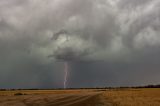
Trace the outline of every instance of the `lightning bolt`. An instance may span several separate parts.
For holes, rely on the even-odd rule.
[[[68,62],[64,62],[64,89],[68,88],[67,87],[67,83],[68,71]]]

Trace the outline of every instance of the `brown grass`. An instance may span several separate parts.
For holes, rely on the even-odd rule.
[[[0,91],[0,106],[35,106],[33,105],[42,106],[68,106],[160,106],[160,88],[148,88],[144,89],[121,89],[99,90],[93,89],[95,90],[86,90],[88,89],[82,90],[83,89],[77,90],[25,90],[5,91]],[[19,94],[20,93],[23,95],[16,95],[14,94]]]
[[[27,95],[31,95],[46,94],[64,94],[73,93],[74,94],[79,93],[83,92],[82,93],[87,91],[88,92],[92,92],[92,90],[14,90],[8,91],[10,90],[6,91],[0,91],[0,96],[11,96],[17,93],[22,93]]]
[[[109,90],[104,93],[103,92],[104,99],[105,97],[106,102],[110,102],[114,105],[112,106],[160,106],[160,89],[158,88],[148,88],[144,89],[123,89]]]
[[[102,104],[98,98],[101,93],[102,92],[96,92],[93,90],[17,90],[15,91],[0,91],[0,106],[99,106],[99,104]]]

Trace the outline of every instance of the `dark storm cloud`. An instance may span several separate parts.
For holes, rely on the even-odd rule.
[[[62,67],[63,63],[55,61],[69,61],[71,70],[73,73],[71,77],[70,84],[71,87],[81,87],[86,86],[89,82],[91,87],[96,86],[105,86],[107,83],[114,86],[119,85],[126,85],[152,83],[158,83],[160,79],[158,78],[159,72],[158,73],[160,58],[159,59],[160,48],[159,50],[160,43],[160,39],[159,35],[160,31],[160,2],[156,0],[80,0],[24,0],[1,0],[0,3],[0,79],[1,87],[52,87],[61,87],[63,83],[62,82],[63,71]],[[136,84],[141,77],[143,80]],[[8,84],[5,82],[10,82],[12,80],[12,84]],[[145,72],[145,76],[141,75]],[[30,75],[31,79],[27,79]]]
[[[119,0],[118,5],[119,6],[123,8],[127,8],[125,7],[133,9],[139,6],[145,5],[155,0]]]
[[[160,73],[157,69],[159,69],[159,68],[158,64],[154,65],[147,64],[138,62],[129,63],[123,62],[124,63],[116,62],[109,62],[111,63],[105,62],[77,62],[75,63],[70,63],[70,68],[71,66],[68,82],[68,86],[79,87],[96,87],[115,86],[130,86],[137,85],[154,84],[158,84],[159,82],[159,77],[158,77]]]
[[[81,61],[82,57],[90,53],[87,51],[82,51],[84,52],[79,51],[75,51],[71,48],[66,48],[64,49],[58,49],[56,53],[55,51],[55,54],[52,56],[55,57],[57,59],[68,61]]]

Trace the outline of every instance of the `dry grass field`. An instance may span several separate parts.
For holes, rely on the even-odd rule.
[[[106,92],[102,94],[105,99],[107,102],[111,102],[113,105],[114,106],[160,106],[160,89],[158,88],[146,88],[144,89],[121,89],[106,91]]]
[[[145,89],[117,89],[103,90],[97,89],[99,90],[94,89],[94,90],[68,90],[26,90],[6,91],[0,91],[0,106],[160,106],[160,89],[151,89],[147,88]]]
[[[16,91],[0,91],[0,106],[103,106],[101,102],[101,100],[99,100],[99,96],[103,93],[102,92],[90,90],[18,90]],[[23,94],[24,95],[19,95],[20,94],[19,93]],[[19,94],[18,95],[14,95],[17,94]]]

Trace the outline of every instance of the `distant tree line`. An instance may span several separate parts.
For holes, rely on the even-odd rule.
[[[87,88],[70,88],[64,89],[66,90],[69,89],[67,90],[72,90],[85,89],[113,89],[126,88],[160,88],[160,85],[148,85],[144,86],[136,86],[126,87],[128,86],[124,87],[126,86],[118,87],[101,87]],[[0,89],[0,91],[8,91],[21,90],[64,90],[63,88],[55,88],[45,89],[35,88],[31,89],[33,88],[29,89]]]
[[[160,88],[160,85],[149,85],[145,86],[140,86],[134,88]]]

